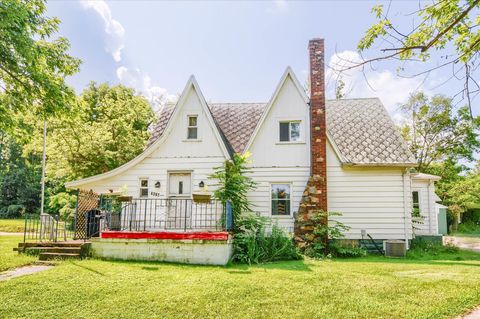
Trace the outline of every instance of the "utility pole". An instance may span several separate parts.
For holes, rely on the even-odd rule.
[[[43,147],[42,168],[41,189],[41,214],[45,213],[44,212],[44,207],[45,191],[45,187],[46,159],[46,148],[47,128],[47,124],[46,120],[44,120],[43,127]]]

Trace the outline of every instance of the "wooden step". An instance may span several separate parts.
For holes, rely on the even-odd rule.
[[[86,243],[87,242],[81,241],[78,241],[74,242],[31,242],[19,243],[18,246],[19,248],[38,247],[80,247]]]
[[[43,253],[41,252],[60,253],[71,253],[80,254],[81,252],[82,247],[29,247],[24,249],[25,252],[36,252]]]
[[[53,260],[75,259],[80,259],[80,254],[74,253],[57,253],[47,252],[43,252],[39,254],[39,259],[40,261]]]

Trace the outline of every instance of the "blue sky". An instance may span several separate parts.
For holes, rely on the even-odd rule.
[[[160,96],[173,96],[181,92],[190,75],[194,73],[207,100],[224,102],[237,101],[268,101],[286,67],[290,65],[303,84],[306,80],[308,67],[307,52],[307,41],[314,37],[325,37],[327,62],[333,61],[338,53],[355,59],[356,45],[366,30],[375,21],[370,9],[378,2],[368,1],[349,1],[289,2],[285,1],[185,2],[150,1],[49,1],[48,6],[48,15],[58,17],[62,22],[59,33],[71,41],[71,53],[83,60],[80,73],[68,80],[79,93],[90,81],[127,84],[134,87],[150,99]],[[407,79],[398,77],[395,70],[398,65],[393,62],[385,62],[376,66],[376,70],[367,73],[369,87],[360,71],[353,71],[344,80],[347,84],[347,97],[379,96],[395,119],[400,119],[397,106],[406,100],[411,91],[423,89],[430,93],[456,94],[463,84],[455,81],[437,88],[437,84],[449,77],[449,70],[437,71],[426,79],[417,78]],[[418,8],[418,1],[402,1],[393,3],[389,15],[405,24],[413,18],[404,16]],[[333,90],[332,73],[328,72],[330,96]],[[372,56],[378,53],[379,46],[367,53]]]

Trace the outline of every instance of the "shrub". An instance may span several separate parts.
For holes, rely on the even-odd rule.
[[[242,213],[237,220],[237,230],[234,236],[234,253],[233,260],[236,262],[249,264],[285,260],[300,259],[301,256],[294,244],[293,239],[277,226],[273,225],[270,233],[267,233],[267,225],[270,219],[259,216],[253,213]]]
[[[13,204],[8,206],[6,215],[7,215],[8,218],[19,218],[23,215],[25,211],[25,207],[23,205],[19,205]]]
[[[344,239],[344,232],[350,229],[349,227],[338,221],[328,219],[328,223],[323,222],[328,218],[335,216],[341,216],[341,213],[333,212],[328,212],[320,211],[311,219],[314,224],[314,229],[312,233],[313,240],[307,244],[304,250],[304,254],[313,258],[323,258],[327,256],[340,257],[360,257],[366,255],[366,250],[360,247],[356,247],[345,243],[342,239]]]
[[[472,221],[466,221],[458,225],[458,231],[459,233],[470,234],[480,234],[480,223]]]
[[[455,253],[459,252],[459,248],[455,246],[451,245],[443,245],[437,242],[430,241],[426,240],[413,240],[410,249],[409,254],[415,255],[418,254],[423,254],[438,255],[444,253]]]

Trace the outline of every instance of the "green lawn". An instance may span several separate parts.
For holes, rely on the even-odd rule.
[[[167,264],[148,262],[129,262],[90,260],[64,262],[50,270],[0,283],[0,293],[1,299],[0,318],[238,318],[451,318],[480,304],[480,255],[464,252],[450,255],[438,255],[434,258],[452,260],[388,259],[381,257],[328,261],[314,261],[310,260],[274,263],[260,266],[242,266],[216,267]],[[4,245],[9,243],[1,239]]]
[[[37,259],[37,258],[23,254],[19,254],[11,249],[17,246],[19,242],[23,241],[23,236],[13,235],[11,236],[0,236],[0,271],[2,271],[20,266],[31,263]]]
[[[24,231],[24,227],[25,221],[24,219],[0,219],[0,232],[22,232]]]

